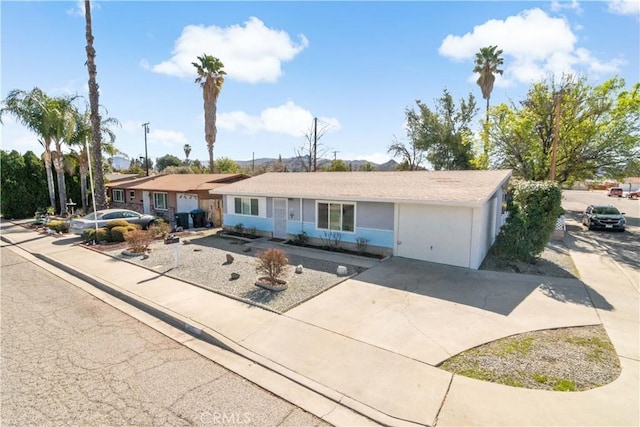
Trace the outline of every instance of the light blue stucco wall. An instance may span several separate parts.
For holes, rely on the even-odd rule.
[[[352,233],[348,232],[341,232],[341,242],[356,244],[358,238],[364,238],[368,240],[368,245],[392,249],[394,242],[394,203],[356,202],[356,231]],[[320,230],[316,228],[315,214],[316,200],[308,199],[302,199],[302,211],[299,198],[288,199],[288,214],[293,214],[293,218],[287,218],[287,233],[292,236],[299,234],[304,231],[309,238],[321,239],[326,236],[327,230]],[[267,232],[273,232],[272,204],[274,199],[266,198],[266,217],[258,217],[225,212],[222,223],[226,227],[232,227],[241,223],[246,228],[255,228],[260,231]],[[234,200],[230,196],[228,200]]]

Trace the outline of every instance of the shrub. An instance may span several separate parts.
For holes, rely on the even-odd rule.
[[[107,222],[106,224],[106,228],[111,229],[117,227],[126,227],[131,224],[125,220],[117,219],[116,220],[112,220]]]
[[[171,229],[170,224],[162,219],[157,219],[154,223],[149,229],[151,233],[154,238],[160,237],[164,238],[169,234]]]
[[[148,230],[143,230],[137,229],[129,232],[125,235],[125,239],[129,246],[132,252],[137,253],[145,253],[153,240],[153,234]]]
[[[96,235],[96,241],[99,242],[111,242],[111,234],[109,229],[105,227],[101,227],[103,228],[98,228]]]
[[[58,232],[67,233],[69,230],[69,224],[65,221],[57,220],[53,220],[48,222],[47,227],[52,230]]]
[[[505,260],[517,260],[532,263],[544,249],[555,228],[557,219],[562,211],[561,204],[561,191],[557,184],[550,182],[523,182],[518,184],[511,189],[507,205],[509,216],[505,225],[500,232],[492,249],[495,255]]]
[[[233,231],[239,234],[243,235],[245,230],[244,225],[241,223],[239,223],[234,226],[233,227]]]
[[[114,242],[124,242],[125,240],[125,236],[128,232],[129,231],[127,226],[116,226],[110,229],[111,239]]]
[[[301,233],[296,234],[294,241],[295,244],[301,246],[306,246],[308,243],[308,237],[306,232],[302,231]]]
[[[274,283],[288,271],[288,260],[284,251],[276,248],[271,248],[259,252],[257,255],[257,262],[256,271],[268,277],[271,282]]]
[[[369,239],[362,237],[357,237],[356,240],[356,244],[358,252],[362,253],[366,252],[368,245]]]

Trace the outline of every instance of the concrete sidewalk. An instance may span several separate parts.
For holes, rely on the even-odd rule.
[[[379,423],[387,425],[622,425],[638,425],[638,294],[633,286],[626,286],[613,270],[594,269],[584,280],[591,289],[592,297],[605,298],[616,310],[580,306],[575,312],[580,319],[570,318],[570,323],[586,324],[602,320],[620,355],[623,369],[621,377],[609,385],[583,393],[562,393],[512,388],[452,375],[432,365],[445,357],[437,351],[421,358],[412,345],[394,346],[377,341],[374,333],[346,334],[340,328],[313,317],[319,310],[305,309],[305,303],[290,315],[278,315],[107,256],[72,244],[73,239],[47,236],[2,222],[2,237],[32,254],[128,301],[166,321],[244,357]],[[555,326],[552,319],[558,319],[556,326],[562,326],[561,303],[557,303],[544,322],[536,322],[536,308],[521,302],[510,310],[520,316],[515,331]],[[396,333],[395,341],[408,343],[424,340],[424,331],[404,327],[395,320],[392,326]],[[469,344],[460,345],[451,335],[442,334],[436,347],[447,348],[446,353],[456,352]],[[482,326],[483,314],[473,307],[480,329],[492,330],[502,313],[484,312],[492,321]],[[573,257],[581,272],[596,261],[587,252],[579,252]],[[320,300],[316,309],[346,314],[347,307],[334,307]],[[342,421],[334,419],[330,422],[347,425],[364,424],[366,419]],[[475,336],[477,330],[458,331],[460,335]],[[380,317],[372,325],[383,325],[386,318]],[[445,323],[454,323],[455,309]],[[362,311],[358,323],[370,315]],[[340,285],[331,292],[350,288]]]

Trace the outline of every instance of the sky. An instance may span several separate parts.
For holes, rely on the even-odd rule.
[[[586,77],[594,85],[618,75],[630,86],[640,80],[640,1],[415,1],[411,2],[323,1],[244,2],[106,1],[92,2],[92,20],[102,115],[116,118],[122,126],[115,128],[117,149],[132,159],[145,155],[144,123],[149,123],[147,149],[150,160],[169,154],[185,159],[184,144],[191,145],[190,159],[207,160],[202,93],[192,63],[204,53],[220,58],[227,74],[217,105],[217,137],[213,156],[244,160],[295,156],[295,149],[303,146],[317,116],[324,157],[382,163],[392,158],[386,151],[393,141],[406,141],[405,110],[420,100],[431,108],[446,88],[457,101],[473,92],[480,108],[475,123],[481,120],[485,103],[473,72],[475,54],[483,46],[496,45],[503,50],[504,74],[497,78],[490,105],[521,100],[533,82],[567,73]],[[88,104],[84,2],[22,1],[0,1],[1,46],[0,96],[3,100],[12,89],[30,90],[38,86],[50,96],[79,95]],[[1,150],[43,152],[36,136],[8,115],[0,126]]]

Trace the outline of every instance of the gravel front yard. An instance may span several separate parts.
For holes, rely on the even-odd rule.
[[[344,265],[348,269],[348,276],[363,270],[359,267],[289,254],[290,269],[284,278],[288,283],[288,289],[278,292],[270,291],[257,287],[255,283],[259,275],[256,271],[256,254],[261,250],[251,246],[251,242],[222,237],[215,235],[201,237],[197,236],[182,236],[180,243],[167,245],[161,241],[152,243],[148,259],[138,255],[134,257],[123,255],[123,248],[106,251],[110,256],[127,261],[216,292],[282,313],[343,281],[346,277],[339,277],[336,273],[338,265]],[[293,269],[299,265],[303,265],[303,273],[297,275]],[[226,254],[231,254],[235,260],[229,265],[226,261]],[[179,252],[179,259],[177,268],[175,255],[176,247]],[[234,280],[230,277],[234,273],[239,274],[239,278]],[[286,247],[278,246],[286,251]]]

